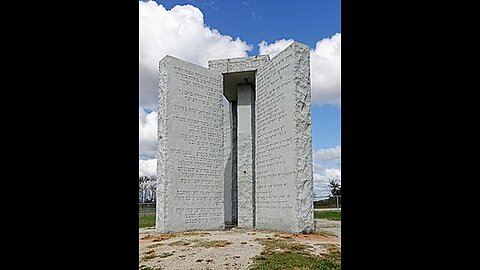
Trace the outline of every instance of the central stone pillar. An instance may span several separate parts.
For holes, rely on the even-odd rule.
[[[238,98],[237,105],[237,164],[238,218],[238,227],[245,228],[251,228],[255,226],[255,195],[254,188],[255,184],[254,179],[254,150],[255,128],[254,121],[255,117],[254,104],[255,94],[251,84],[238,84],[237,89]]]

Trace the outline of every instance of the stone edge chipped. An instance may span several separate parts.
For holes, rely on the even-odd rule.
[[[309,47],[301,43],[295,42],[290,45],[294,51],[295,59],[294,77],[295,83],[295,139],[297,159],[297,179],[296,183],[297,199],[296,203],[297,223],[297,232],[308,233],[314,231],[313,206],[313,177],[312,164],[311,109],[311,95],[310,72],[310,56]]]
[[[159,78],[158,101],[158,107],[157,148],[157,194],[156,217],[156,232],[165,232],[166,210],[166,197],[165,199],[167,173],[166,169],[169,161],[166,149],[168,149],[168,142],[167,137],[168,127],[167,118],[168,82],[168,64],[172,58],[168,55],[159,61],[159,71],[160,73]]]

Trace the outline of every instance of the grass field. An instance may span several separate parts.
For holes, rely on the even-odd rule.
[[[340,212],[334,211],[315,211],[314,214],[314,218],[316,219],[320,219],[337,220],[341,220],[341,210]]]
[[[288,270],[292,269],[319,270],[337,270],[341,269],[340,263],[328,258],[318,258],[311,256],[301,254],[293,253],[275,253],[270,255],[265,256],[261,259],[257,259],[251,269],[254,270]]]
[[[139,228],[152,227],[156,226],[155,225],[155,214],[145,214],[139,216]]]
[[[340,251],[336,248],[332,246],[327,248],[328,252],[323,258],[312,254],[308,246],[303,244],[286,239],[274,239],[270,238],[264,239],[256,238],[264,247],[264,249],[261,254],[253,258],[254,263],[250,269],[253,270],[288,270],[292,269],[311,270],[341,270]]]

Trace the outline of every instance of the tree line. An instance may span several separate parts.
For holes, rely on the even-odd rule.
[[[156,177],[143,176],[139,176],[139,203],[154,203],[156,200]]]

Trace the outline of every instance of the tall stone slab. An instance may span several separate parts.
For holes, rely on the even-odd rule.
[[[237,161],[236,163],[237,156],[234,154],[236,150],[236,137],[232,135],[236,132],[236,126],[234,126],[236,118],[236,109],[233,104],[229,102],[226,98],[224,98],[223,107],[223,118],[224,136],[223,141],[224,145],[223,149],[224,157],[223,159],[224,163],[224,205],[225,213],[224,218],[226,226],[233,226],[237,224],[237,192],[236,168]]]
[[[295,42],[259,68],[256,74],[256,149],[255,153],[256,191],[256,229],[265,229],[296,232],[310,232],[314,230],[313,209],[313,181],[312,158],[311,123],[311,98],[309,50],[308,46]]]
[[[254,148],[254,111],[255,106],[254,99],[254,90],[250,84],[241,84],[237,86],[237,93],[238,97],[237,108],[238,123],[237,130],[237,148],[238,162],[237,175],[238,197],[238,227],[243,228],[250,228],[254,227],[255,204],[254,193]]]
[[[220,229],[224,228],[224,210],[223,201],[224,197],[223,130],[223,79],[220,72],[207,69],[167,55],[159,63],[160,72],[159,91],[157,170],[158,183],[157,187],[156,230],[160,232],[168,232],[188,230]]]

